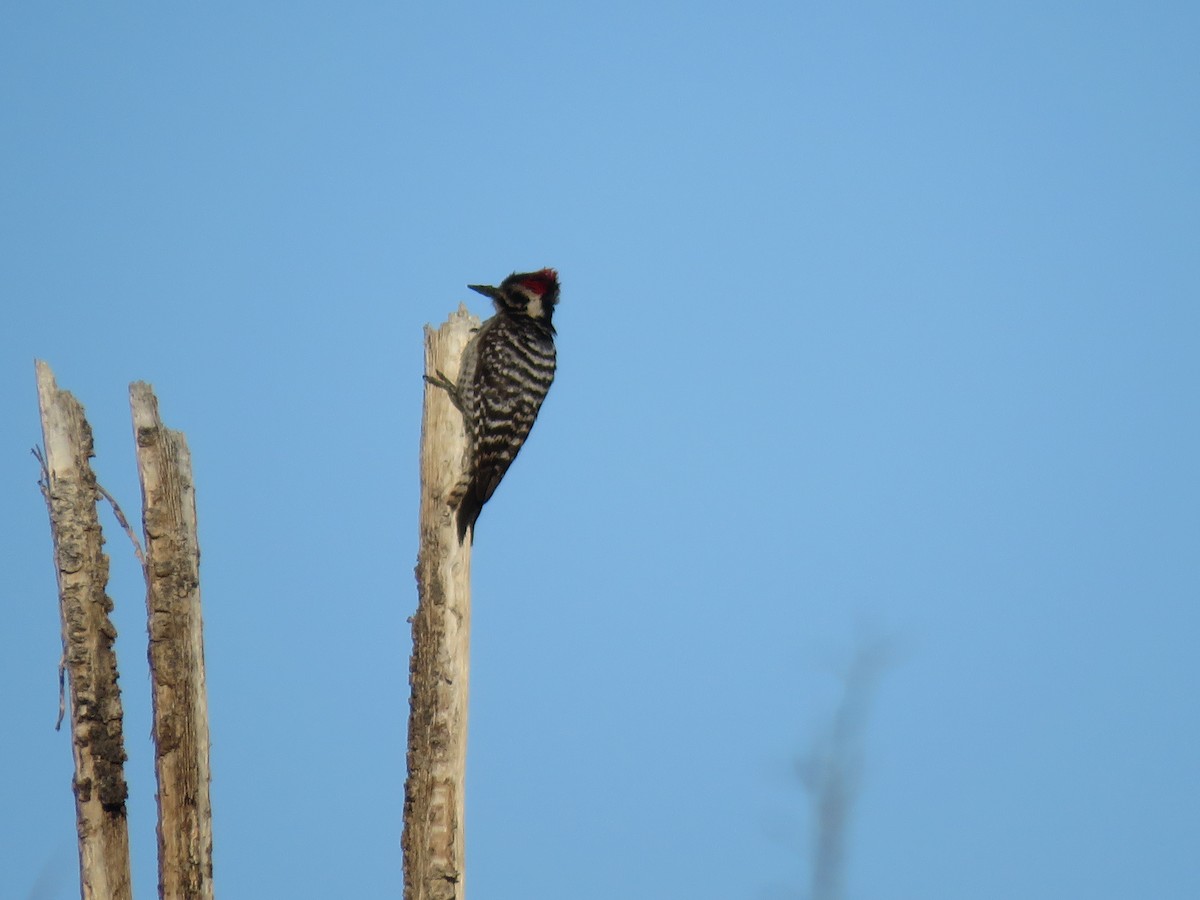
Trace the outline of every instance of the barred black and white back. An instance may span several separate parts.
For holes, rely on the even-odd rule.
[[[468,285],[493,299],[497,314],[484,323],[465,348],[456,387],[458,403],[466,422],[470,445],[469,474],[458,501],[457,522],[460,541],[472,530],[484,504],[490,499],[527,438],[553,380],[556,368],[555,331],[551,318],[560,294],[556,271],[547,268],[536,272],[512,274],[498,286]]]

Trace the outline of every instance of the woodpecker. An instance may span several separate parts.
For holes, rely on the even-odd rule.
[[[457,527],[460,541],[465,541],[469,529],[474,537],[474,526],[483,506],[491,497],[528,436],[554,378],[556,368],[555,329],[551,321],[560,290],[556,270],[547,268],[535,272],[513,273],[496,286],[471,284],[467,287],[492,299],[497,313],[482,324],[463,351],[457,383],[452,383],[440,372],[425,379],[445,389],[464,417],[469,445],[468,469],[465,481],[455,493]]]

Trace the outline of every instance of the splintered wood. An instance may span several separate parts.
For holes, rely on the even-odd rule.
[[[163,897],[208,900],[213,897],[209,740],[200,590],[196,506],[190,452],[183,434],[165,427],[159,415],[157,400],[149,384],[138,382],[130,385],[130,401],[142,489],[150,669],[153,695],[155,757],[157,781],[160,892]]]
[[[420,456],[421,489],[420,542],[417,568],[418,608],[412,620],[413,648],[410,670],[411,691],[403,836],[405,900],[464,900],[464,803],[470,634],[470,541],[460,544],[450,499],[462,480],[467,447],[462,418],[444,389],[426,383]],[[462,352],[479,321],[461,306],[438,331],[425,327],[425,374],[440,374],[455,382]]]
[[[123,714],[113,642],[117,634],[109,617],[113,603],[106,593],[109,558],[102,552],[103,538],[97,515],[98,484],[88,459],[94,455],[92,433],[78,401],[66,391],[59,390],[48,364],[37,361],[36,372],[45,455],[42,485],[50,516],[63,631],[64,658],[70,685],[69,707],[75,771],[74,787],[78,831],[82,898],[86,900],[126,900],[131,897],[129,845],[126,811],[127,787],[124,773]]]
[[[159,895],[172,900],[212,900],[212,835],[209,793],[209,743],[200,604],[195,496],[189,452],[182,434],[164,428],[151,387],[141,382],[130,386],[131,404],[143,495],[144,555],[116,502],[98,483],[88,461],[93,454],[92,433],[78,400],[57,388],[50,367],[40,360],[36,366],[44,445],[42,486],[50,515],[63,627],[64,663],[69,677],[82,900],[128,900],[131,896],[121,704],[113,644],[116,634],[109,617],[113,605],[106,593],[108,566],[95,504],[103,493],[133,541],[146,578],[150,669],[154,711],[154,738],[158,783]]]

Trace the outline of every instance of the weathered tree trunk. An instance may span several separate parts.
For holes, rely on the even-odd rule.
[[[76,398],[58,389],[48,364],[38,360],[36,370],[45,455],[44,491],[50,515],[63,629],[64,654],[70,683],[70,715],[75,772],[74,784],[83,900],[124,900],[131,897],[130,857],[126,811],[127,787],[124,774],[123,715],[113,643],[117,634],[108,616],[113,604],[107,595],[108,557],[102,552],[103,538],[97,515],[98,484],[88,461],[94,455],[92,433]]]
[[[149,384],[138,382],[130,385],[130,398],[143,500],[143,519],[146,547],[147,608],[158,792],[159,897],[183,900],[209,900],[213,897],[209,741],[199,577],[199,556],[195,495],[189,450],[183,434],[166,428],[159,415],[157,400]]]
[[[413,620],[413,649],[410,670],[411,693],[403,838],[405,900],[464,900],[464,794],[467,724],[470,618],[470,542],[459,543],[450,497],[462,479],[467,447],[463,420],[444,389],[426,383],[420,457],[421,488],[419,553],[417,566],[418,608]],[[461,354],[479,320],[460,307],[440,329],[425,328],[426,374],[441,373],[456,382]]]

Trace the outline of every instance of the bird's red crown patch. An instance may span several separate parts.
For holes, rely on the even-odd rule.
[[[546,268],[524,278],[521,282],[522,286],[534,292],[539,295],[543,294],[553,286],[557,281],[557,271],[551,268]]]

